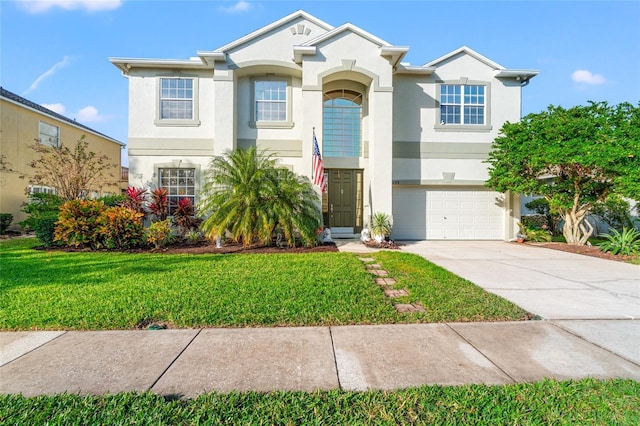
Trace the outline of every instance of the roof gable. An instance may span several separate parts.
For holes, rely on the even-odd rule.
[[[496,70],[501,70],[505,69],[503,66],[489,59],[470,48],[466,46],[463,46],[424,65],[424,67],[436,67],[440,64],[462,53],[470,56],[490,67]]]
[[[301,18],[317,25],[327,31],[331,31],[334,27],[327,23],[302,10],[299,10],[278,20],[251,33],[245,36],[219,48],[214,51],[220,53],[226,52],[235,49],[260,37],[278,28],[283,27],[296,20]]]
[[[316,46],[321,43],[336,37],[344,32],[350,32],[360,36],[365,39],[366,39],[380,47],[385,46],[391,46],[391,44],[354,25],[350,23],[346,23],[302,44],[302,46]]]

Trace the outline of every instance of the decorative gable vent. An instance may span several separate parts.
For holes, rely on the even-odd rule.
[[[307,27],[303,24],[298,24],[296,25],[290,28],[290,29],[293,35],[308,35],[311,33],[311,29]]]

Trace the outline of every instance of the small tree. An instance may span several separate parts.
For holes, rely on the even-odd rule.
[[[66,200],[81,199],[86,198],[92,190],[100,190],[105,187],[117,187],[118,183],[115,177],[109,170],[117,166],[105,155],[90,151],[84,134],[71,149],[62,143],[57,148],[37,143],[30,146],[39,156],[29,164],[32,169],[30,173],[25,173],[20,177],[27,179],[30,184],[37,184],[55,187],[59,196]]]
[[[609,194],[614,193],[636,199],[640,198],[640,108],[627,103],[612,107],[605,102],[597,103],[591,102],[586,106],[578,106],[567,109],[551,106],[545,111],[538,114],[530,114],[517,123],[505,123],[501,129],[501,134],[495,140],[487,161],[490,165],[487,186],[502,192],[509,190],[521,193],[540,195],[547,199],[552,212],[557,212],[564,221],[563,233],[568,243],[583,245],[593,233],[593,227],[585,218],[594,205],[605,200]]]
[[[271,156],[253,147],[245,150],[241,149],[227,152],[224,157],[217,157],[213,159],[207,172],[200,212],[210,216],[200,225],[207,237],[213,239],[223,237],[227,231],[231,233],[233,239],[247,245],[257,242],[269,246],[272,242],[272,236],[276,228],[281,229],[288,244],[294,246],[297,233],[305,246],[311,246],[317,243],[316,231],[322,226],[322,218],[317,194],[314,190],[309,179],[296,175],[288,169],[277,167],[276,161]]]

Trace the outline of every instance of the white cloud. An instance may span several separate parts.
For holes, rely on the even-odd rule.
[[[57,7],[66,10],[70,10],[83,9],[92,12],[104,10],[112,10],[122,6],[122,0],[20,0],[21,5],[27,12],[35,14],[44,13],[53,8]]]
[[[36,79],[30,86],[27,90],[22,93],[25,95],[36,89],[43,80],[51,76],[61,68],[69,64],[71,57],[65,56],[62,61],[57,63],[48,70],[42,74],[38,77]]]
[[[107,119],[107,116],[100,115],[98,110],[92,106],[88,106],[78,111],[75,118],[78,122],[85,123],[90,123],[101,122]]]
[[[64,115],[65,111],[65,107],[63,104],[59,103],[56,103],[52,104],[42,104],[40,105],[51,110],[59,114],[60,114]]]
[[[233,5],[228,7],[220,7],[220,10],[227,13],[242,13],[250,11],[252,9],[252,5],[248,2],[243,0],[239,1]]]
[[[586,70],[577,70],[573,72],[571,77],[574,82],[587,84],[590,85],[598,85],[603,84],[607,81],[602,75],[598,74],[594,74],[590,71]]]
[[[98,110],[98,109],[93,106],[87,106],[81,109],[75,113],[65,114],[66,108],[63,104],[59,103],[53,103],[51,104],[41,104],[42,106],[76,121],[83,124],[88,123],[96,123],[105,121],[113,117],[106,115],[101,115]]]

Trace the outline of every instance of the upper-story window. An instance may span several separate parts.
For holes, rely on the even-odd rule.
[[[59,127],[40,121],[39,124],[39,140],[40,144],[49,146],[54,147],[58,147],[60,142],[59,139]]]
[[[159,126],[196,126],[200,124],[198,120],[198,104],[197,100],[198,88],[198,79],[194,77],[160,77],[158,80],[158,104],[155,124]]]
[[[361,154],[361,143],[362,95],[354,91],[346,90],[335,90],[324,94],[323,117],[323,154],[327,157],[359,157]]]
[[[193,119],[193,79],[167,78],[161,78],[160,109],[160,119],[189,120]]]
[[[440,99],[440,114],[441,124],[485,124],[485,87],[478,85],[442,85]]]
[[[435,128],[441,130],[454,130],[453,125],[457,129],[467,130],[471,131],[476,130],[490,130],[489,92],[489,83],[474,82],[472,83],[464,79],[466,83],[462,84],[455,84],[445,83],[439,85],[439,112]]]
[[[254,84],[255,92],[255,113],[256,121],[285,121],[287,118],[287,85],[286,81],[270,81],[256,80]]]
[[[252,115],[250,125],[253,127],[293,127],[291,116],[291,79],[287,77],[277,76],[265,76],[263,77],[257,77],[252,79]]]

